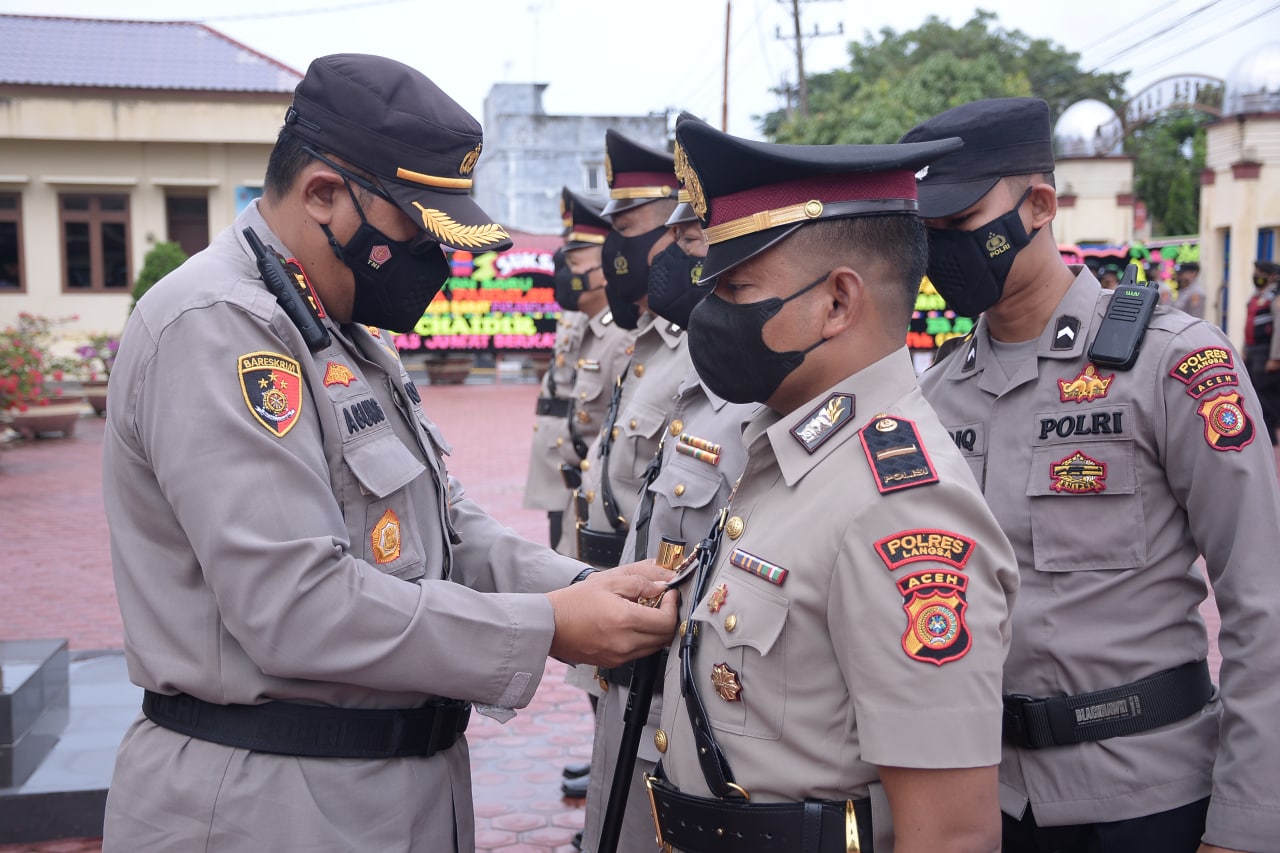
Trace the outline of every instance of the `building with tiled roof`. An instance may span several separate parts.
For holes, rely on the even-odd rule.
[[[0,326],[24,310],[57,318],[75,314],[82,331],[119,331],[127,313],[132,285],[148,250],[159,241],[179,242],[189,254],[202,248],[260,191],[266,161],[301,73],[200,23],[107,20],[0,14],[0,146]]]

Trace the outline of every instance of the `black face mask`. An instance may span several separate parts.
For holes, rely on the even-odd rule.
[[[363,223],[345,246],[339,244],[327,225],[321,225],[336,256],[354,273],[355,290],[351,321],[399,333],[410,332],[421,318],[429,304],[450,276],[451,267],[438,243],[423,241],[395,241],[369,223],[350,185],[345,183]]]
[[[686,254],[679,244],[673,243],[654,258],[649,271],[648,287],[649,307],[654,313],[682,328],[688,328],[691,310],[714,288],[714,283],[698,284],[704,259]]]
[[[824,337],[804,350],[778,352],[768,348],[763,339],[763,327],[784,305],[823,283],[830,276],[829,272],[785,298],[775,297],[747,304],[732,304],[711,293],[695,306],[691,312],[688,336],[691,359],[700,378],[713,393],[732,403],[764,402],[771,398],[785,378],[804,361],[805,355],[826,341]]]
[[[566,263],[557,267],[555,274],[554,285],[555,301],[564,309],[570,311],[580,311],[579,304],[581,295],[594,289],[589,286],[589,275],[600,267],[594,267],[581,273],[573,273]]]
[[[614,230],[606,236],[603,248],[603,269],[606,280],[606,294],[615,322],[623,329],[636,329],[641,311],[635,303],[647,294],[649,266],[648,255],[651,248],[668,229],[664,225],[639,235],[624,237]]]
[[[929,245],[928,277],[950,308],[962,316],[975,317],[996,304],[1001,297],[1007,276],[1019,251],[1031,242],[1039,229],[1027,233],[1017,212],[1032,190],[1029,186],[1011,211],[977,229],[970,231],[927,229]]]

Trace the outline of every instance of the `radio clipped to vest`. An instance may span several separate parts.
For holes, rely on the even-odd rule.
[[[284,260],[274,251],[267,248],[251,227],[247,227],[242,231],[255,256],[262,280],[290,319],[300,331],[309,349],[314,352],[327,347],[330,342],[329,334],[320,321],[322,314],[319,301],[299,266],[297,273],[291,273]]]
[[[1131,369],[1136,361],[1144,335],[1159,299],[1159,288],[1155,283],[1137,281],[1138,266],[1129,263],[1122,279],[1113,292],[1110,303],[1089,350],[1089,358],[1096,366],[1125,371]]]

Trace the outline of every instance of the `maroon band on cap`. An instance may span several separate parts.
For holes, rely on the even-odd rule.
[[[825,203],[887,199],[917,199],[915,172],[907,169],[873,173],[849,173],[841,175],[812,177],[747,189],[742,191],[712,198],[709,228],[759,213],[815,200]]]
[[[674,172],[615,172],[614,181],[611,185],[611,189],[623,189],[643,187],[666,187],[674,189],[679,185]]]

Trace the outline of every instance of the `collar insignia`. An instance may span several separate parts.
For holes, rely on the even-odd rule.
[[[811,454],[852,419],[855,411],[855,397],[851,394],[833,393],[790,431],[799,443]]]
[[[345,386],[349,386],[351,382],[356,380],[355,374],[346,366],[340,363],[331,361],[327,363],[326,370],[323,381],[324,386],[327,387],[338,384]]]
[[[976,355],[977,345],[976,338],[971,335],[968,348],[965,355],[962,370],[964,372],[972,371],[976,365]]]
[[[1069,351],[1074,348],[1081,324],[1079,319],[1070,315],[1061,315],[1056,321],[1053,342],[1050,348],[1054,351]]]
[[[1095,365],[1091,363],[1086,365],[1084,369],[1078,376],[1071,380],[1058,379],[1061,402],[1087,402],[1106,397],[1109,386],[1115,377],[1115,373],[1105,376],[1098,375]]]

